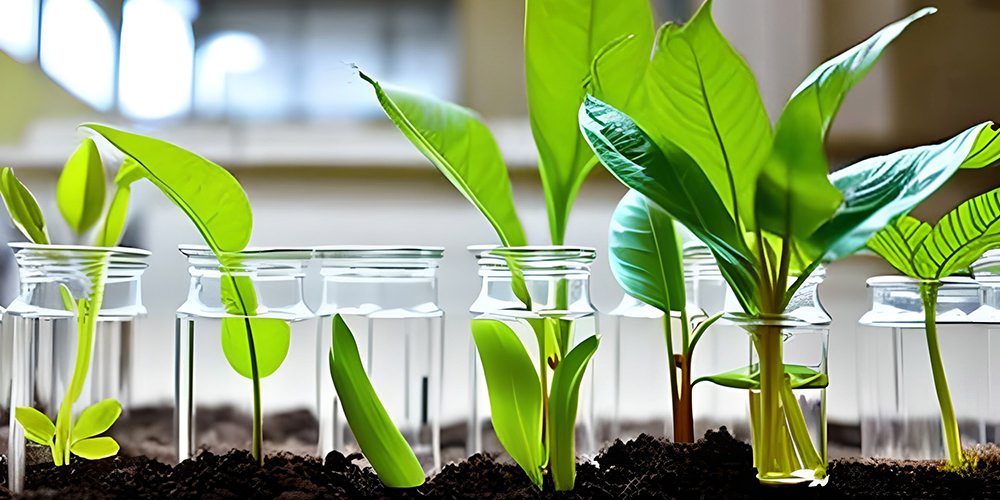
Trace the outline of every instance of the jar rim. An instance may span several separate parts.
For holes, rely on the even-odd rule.
[[[115,256],[144,258],[150,256],[151,252],[147,250],[137,248],[116,246],[112,247],[105,247],[81,245],[63,244],[40,244],[28,242],[12,242],[7,244],[15,253],[20,250],[65,252],[71,252],[85,254],[91,253],[96,254],[109,254]]]
[[[724,319],[744,328],[758,326],[765,326],[790,328],[828,325],[831,321],[825,321],[821,323],[811,322],[791,314],[786,313],[769,315],[753,315],[745,313],[725,313],[723,316]]]
[[[260,247],[254,246],[235,252],[226,252],[226,255],[239,256],[253,259],[282,260],[310,260],[313,252],[307,247]],[[179,244],[178,251],[187,257],[201,257],[215,259],[218,257],[207,245],[188,244]]]
[[[323,246],[312,247],[313,256],[318,259],[441,259],[446,248],[439,246],[413,246],[405,245],[401,246],[389,245],[327,245]]]
[[[499,258],[510,257],[527,261],[536,262],[574,260],[591,261],[596,258],[597,250],[593,247],[558,245],[548,246],[516,246],[512,247],[494,246],[485,249],[476,256],[481,259]]]
[[[903,275],[883,275],[870,277],[866,281],[866,286],[869,288],[882,286],[903,285],[916,287],[920,285],[921,280]],[[946,277],[941,279],[942,284],[950,289],[961,288],[978,288],[979,284],[974,280],[967,277],[956,276],[952,277]]]

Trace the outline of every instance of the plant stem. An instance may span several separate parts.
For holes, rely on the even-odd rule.
[[[962,461],[960,435],[958,425],[948,387],[939,346],[936,324],[936,305],[938,290],[941,285],[941,281],[921,281],[920,286],[921,297],[925,314],[925,331],[935,389],[940,408],[949,462],[957,467]]]
[[[680,371],[680,378],[678,403],[673,415],[674,419],[674,442],[689,443],[694,442],[692,389],[691,380],[691,359],[689,323],[687,312],[683,308],[680,312],[682,335],[682,354],[674,354],[675,364]]]
[[[663,317],[664,325],[664,332],[667,354],[670,389],[670,398],[672,413],[674,420],[675,433],[677,428],[677,422],[680,411],[679,404],[680,406],[679,396],[677,374],[677,365],[672,346],[672,325],[670,313],[666,313]],[[675,434],[674,439],[679,439]]]
[[[264,457],[262,451],[262,426],[261,401],[260,380],[257,363],[256,354],[251,324],[249,317],[244,317],[247,332],[253,391],[253,417],[252,440],[252,455],[262,466],[264,462]]]
[[[779,406],[779,396],[784,377],[783,350],[783,342],[780,327],[767,325],[761,325],[756,329],[754,342],[759,356],[760,384],[760,404],[761,432],[758,474],[763,478],[775,471],[776,461],[780,458],[783,421]]]

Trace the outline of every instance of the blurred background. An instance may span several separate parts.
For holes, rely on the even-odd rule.
[[[440,275],[440,303],[447,313],[445,391],[445,422],[460,420],[467,397],[468,307],[478,292],[479,278],[467,245],[497,242],[490,226],[384,117],[369,86],[358,78],[354,65],[381,80],[456,101],[479,111],[493,130],[509,166],[520,217],[532,244],[548,243],[547,219],[527,117],[522,50],[523,2],[491,0],[0,0],[0,165],[12,167],[39,199],[56,242],[75,242],[58,215],[53,195],[60,168],[79,140],[74,127],[84,121],[101,121],[177,143],[228,168],[246,188],[255,212],[253,245],[393,244],[445,246]],[[848,97],[830,134],[828,149],[834,169],[869,156],[945,139],[979,122],[1000,117],[996,86],[1000,76],[992,37],[1000,23],[1000,1],[952,0],[938,4],[941,11],[908,29]],[[910,0],[716,0],[714,14],[720,28],[755,71],[768,112],[775,118],[790,93],[817,64],[857,43],[881,27],[928,4]],[[173,396],[173,313],[186,296],[188,274],[176,244],[201,242],[184,215],[145,183],[131,205],[129,228],[124,244],[152,250],[151,266],[144,278],[149,317],[138,345],[134,393],[139,404],[169,404]],[[893,271],[874,257],[858,256],[831,265],[820,295],[831,315],[829,416],[831,423],[857,424],[854,330],[867,305],[864,278]],[[625,188],[598,167],[583,186],[569,225],[567,243],[598,248],[591,293],[598,310],[609,311],[622,298],[605,259],[607,222]],[[961,173],[914,214],[932,221],[964,199],[1000,185],[1000,174],[988,169]],[[688,19],[699,2],[684,0],[652,0],[659,21]],[[0,302],[7,304],[17,292],[11,253],[0,251]],[[1,227],[7,240],[21,239],[4,215]],[[319,287],[310,282],[313,303]]]

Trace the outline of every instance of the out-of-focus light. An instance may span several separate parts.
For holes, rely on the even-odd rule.
[[[251,34],[242,32],[222,32],[213,37],[198,49],[195,93],[197,110],[201,116],[215,118],[220,117],[226,113],[227,95],[227,75],[251,73],[262,67],[266,58],[266,48],[259,38]]]
[[[112,27],[104,13],[92,0],[47,0],[42,9],[41,36],[39,55],[40,65],[46,74],[72,94],[96,109],[103,111],[110,109],[113,103],[115,54],[116,50]]]
[[[190,21],[172,3],[164,0],[128,0],[123,9],[121,37],[121,55],[119,65],[119,106],[123,114],[137,119],[163,119],[182,114],[189,110],[191,103],[194,44]]]
[[[37,54],[38,0],[0,0],[0,49],[17,61],[25,63],[33,61]]]

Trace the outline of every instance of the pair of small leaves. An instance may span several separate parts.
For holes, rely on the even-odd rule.
[[[119,450],[119,446],[113,438],[106,436],[97,436],[108,430],[123,412],[120,403],[111,399],[107,399],[85,409],[81,412],[73,426],[70,443],[70,452],[82,458],[93,460],[114,456]],[[24,429],[26,438],[41,445],[54,447],[55,425],[49,418],[39,411],[30,407],[20,407],[15,409],[15,418]],[[59,460],[54,453],[54,459]]]
[[[908,276],[927,281],[936,281],[967,268],[987,250],[1000,247],[1000,188],[969,199],[944,216],[934,227],[908,216],[903,216],[877,233],[868,243],[868,247],[881,256],[893,266]]]

